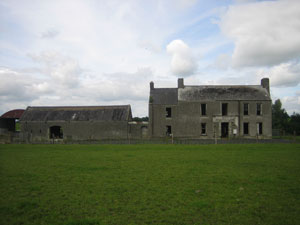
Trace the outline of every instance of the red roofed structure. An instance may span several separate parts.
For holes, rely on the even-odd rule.
[[[25,110],[23,109],[13,109],[15,110],[11,110],[3,114],[0,118],[13,119],[20,119]]]

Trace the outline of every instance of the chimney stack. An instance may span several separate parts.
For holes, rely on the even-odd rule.
[[[266,89],[267,89],[267,90],[270,95],[270,91],[269,78],[264,78],[262,79],[261,80],[261,86]]]
[[[154,90],[154,82],[152,80],[150,83],[150,90]]]
[[[184,79],[182,78],[178,78],[178,88],[184,88]]]

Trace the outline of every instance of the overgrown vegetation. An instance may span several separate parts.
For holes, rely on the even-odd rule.
[[[282,108],[282,104],[280,100],[281,99],[277,99],[272,106],[272,128],[274,129],[278,129],[283,135],[285,134],[289,134],[294,135],[292,134],[300,135],[300,114],[295,112],[290,116],[289,116],[284,108]]]
[[[275,144],[227,145],[192,145],[48,145],[0,145],[0,224],[50,224],[73,225],[112,224],[233,224],[298,224],[300,220],[300,144]]]

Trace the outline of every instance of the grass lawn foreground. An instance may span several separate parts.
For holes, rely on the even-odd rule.
[[[113,224],[117,225],[128,224],[168,224],[172,225],[197,224],[275,224],[290,225],[300,224],[300,144],[228,144],[224,145],[0,145],[0,225],[20,224],[25,225],[43,224],[76,225]]]

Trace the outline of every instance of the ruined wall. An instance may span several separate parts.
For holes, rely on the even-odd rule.
[[[147,139],[149,138],[148,129],[148,122],[129,122],[128,124],[129,128],[128,131],[128,135],[129,139]]]
[[[128,139],[128,125],[127,121],[65,121],[67,122],[61,121],[54,122],[50,122],[20,122],[21,128],[22,133],[24,141],[35,142],[46,142],[50,141],[50,127],[55,126],[60,126],[63,131],[63,140],[66,141],[91,140],[116,139]]]

